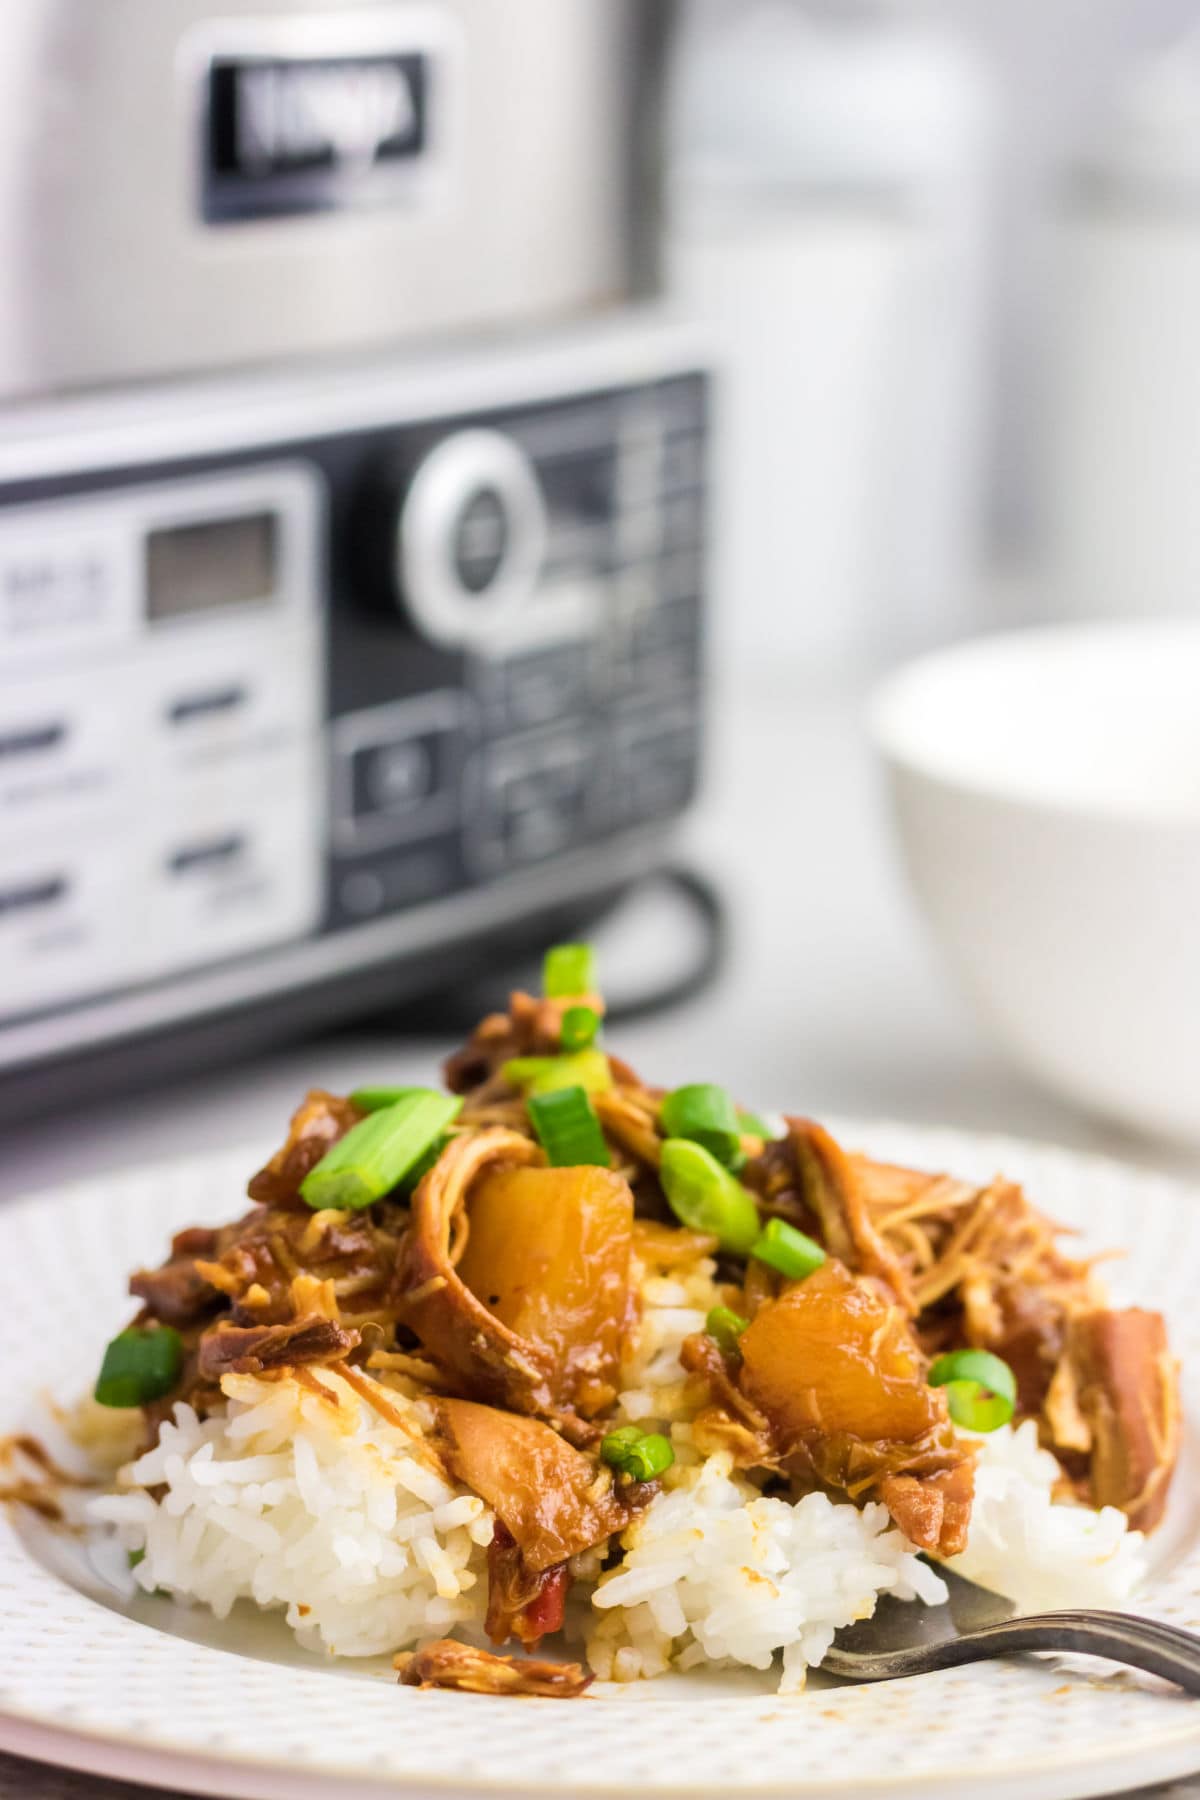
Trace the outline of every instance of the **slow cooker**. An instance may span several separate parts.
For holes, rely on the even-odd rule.
[[[617,0],[321,5],[272,0],[224,13],[199,0],[9,0],[0,88],[0,1110],[13,1114],[85,1090],[183,1069],[416,991],[578,923],[659,862],[696,785],[700,742],[708,368],[703,345],[656,300],[659,109],[670,9]]]

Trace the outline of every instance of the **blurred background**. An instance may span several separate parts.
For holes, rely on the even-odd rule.
[[[853,1117],[899,1116],[1092,1145],[1171,1166],[1200,1167],[1200,683],[1200,6],[1177,0],[445,0],[271,0],[210,10],[198,0],[9,0],[0,143],[0,1086],[9,1192],[219,1141],[271,1142],[304,1088],[417,1077],[559,937],[595,934],[604,953],[617,1047],[651,1080],[721,1079],[747,1104]]]

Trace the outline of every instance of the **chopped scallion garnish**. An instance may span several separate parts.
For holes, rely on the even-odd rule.
[[[412,1089],[399,1101],[369,1115],[351,1128],[328,1152],[301,1183],[300,1194],[312,1209],[360,1210],[382,1198],[400,1184],[424,1158],[462,1107],[462,1099],[427,1089]]]
[[[600,1016],[593,1007],[582,1005],[568,1007],[563,1014],[560,1033],[560,1040],[564,1051],[575,1052],[586,1049],[594,1043],[600,1027]]]
[[[688,1139],[668,1138],[662,1145],[659,1175],[669,1206],[682,1223],[695,1231],[716,1235],[725,1250],[745,1256],[759,1233],[759,1216],[753,1196],[701,1145]]]
[[[636,1481],[649,1481],[662,1474],[675,1460],[672,1445],[665,1436],[655,1433],[643,1433],[637,1426],[626,1426],[604,1436],[600,1448],[601,1458],[618,1472]]]
[[[543,993],[548,998],[569,998],[598,992],[596,959],[593,947],[588,944],[563,944],[547,949],[543,962]]]
[[[782,1219],[771,1218],[749,1251],[752,1256],[792,1280],[802,1280],[827,1260],[825,1251],[814,1241]]]
[[[183,1364],[183,1344],[179,1333],[168,1325],[151,1328],[129,1327],[107,1345],[94,1393],[96,1401],[108,1407],[129,1408],[140,1406],[160,1398],[171,1390],[178,1378]]]
[[[454,1134],[449,1131],[441,1131],[426,1151],[408,1171],[398,1184],[399,1192],[410,1195],[438,1160]]]
[[[707,1335],[713,1338],[724,1355],[728,1357],[740,1357],[739,1339],[742,1333],[748,1329],[750,1321],[727,1306],[716,1306],[707,1313],[705,1327]]]
[[[501,1073],[505,1081],[529,1094],[542,1094],[568,1087],[581,1087],[588,1093],[606,1092],[613,1084],[610,1065],[602,1050],[592,1047],[561,1056],[525,1057],[511,1059],[502,1065]]]
[[[410,1086],[369,1086],[356,1089],[349,1094],[349,1101],[356,1110],[363,1113],[372,1113],[394,1105],[413,1094],[428,1091]]]
[[[527,1056],[508,1059],[501,1067],[502,1077],[509,1085],[520,1088],[525,1087],[536,1078],[555,1067],[558,1058],[548,1056]]]
[[[770,1141],[775,1135],[773,1128],[762,1116],[752,1111],[739,1108],[736,1115],[739,1130],[742,1134],[756,1137]]]
[[[943,1355],[934,1361],[927,1375],[930,1385],[945,1388],[951,1418],[966,1429],[986,1434],[1008,1423],[1014,1415],[1017,1392],[1015,1375],[1009,1365],[996,1355],[980,1349],[967,1348]]]
[[[741,1156],[741,1133],[734,1104],[726,1090],[716,1084],[696,1083],[677,1088],[663,1100],[660,1110],[660,1121],[666,1137],[688,1139],[699,1143],[728,1168]]]
[[[586,1165],[609,1167],[611,1162],[609,1150],[598,1120],[583,1087],[575,1086],[528,1097],[527,1109],[536,1134],[552,1166],[563,1167]]]

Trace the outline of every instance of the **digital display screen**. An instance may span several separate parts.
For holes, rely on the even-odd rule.
[[[272,599],[278,584],[278,515],[268,511],[234,517],[177,525],[150,532],[146,539],[146,605],[148,618],[154,622]]]

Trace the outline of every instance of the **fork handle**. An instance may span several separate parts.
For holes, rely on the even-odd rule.
[[[998,1622],[928,1648],[929,1667],[945,1668],[1003,1653],[1065,1651],[1097,1655],[1159,1676],[1194,1695],[1200,1695],[1200,1637],[1160,1622],[1118,1612],[1065,1610]]]

